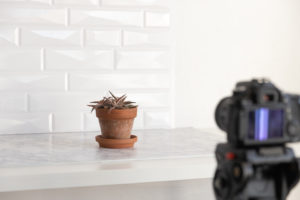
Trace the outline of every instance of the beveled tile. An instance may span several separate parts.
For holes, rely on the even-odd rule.
[[[136,6],[140,5],[145,6],[167,6],[170,1],[171,0],[102,0],[102,4],[107,5],[113,5],[118,6],[116,5],[125,6]]]
[[[92,6],[97,5],[99,4],[99,0],[54,0],[54,4],[57,5],[72,5],[70,6],[77,5],[83,5],[81,6],[90,5]]]
[[[0,0],[0,2],[7,3],[21,3],[19,4],[17,5],[50,5],[50,1],[52,0]]]
[[[7,113],[5,114],[0,114],[0,134],[5,134],[26,133],[42,133],[49,132],[49,114],[47,113],[23,113],[13,114]]]
[[[27,107],[26,98],[26,94],[23,92],[14,93],[10,92],[11,93],[6,93],[0,92],[0,112],[22,112],[26,111],[26,105]]]
[[[30,8],[9,7],[1,6],[0,9],[0,24],[30,24],[51,25],[64,25],[65,23],[65,10],[63,9],[52,9]]]
[[[79,112],[56,112],[54,113],[53,114],[53,131],[56,132],[64,132],[77,131],[81,131],[81,113]]]
[[[118,25],[118,26],[122,25],[129,26],[142,26],[143,21],[143,17],[142,12],[138,11],[130,11],[108,10],[71,10],[71,20],[70,20],[72,25],[98,26],[101,25],[114,26]]]
[[[89,29],[91,30],[86,30],[86,45],[95,45],[112,46],[119,46],[121,43],[121,35],[120,30],[95,30]]]
[[[27,73],[23,72],[21,73],[1,73],[0,76],[0,92],[1,90],[8,91],[51,91],[55,90],[60,91],[64,91],[64,89],[65,79],[64,81],[65,76],[64,74],[50,73]]]
[[[117,58],[117,68],[120,69],[147,69],[156,68],[154,69],[168,68],[170,65],[170,58],[169,53],[168,51],[160,50],[125,50],[121,51],[118,51]]]
[[[0,48],[1,53],[0,56],[0,70],[15,71],[40,70],[41,60],[40,55],[41,57],[40,49],[16,48]]]
[[[33,29],[25,28],[21,30],[21,45],[37,45],[42,47],[46,45],[46,46],[61,45],[75,45],[79,46],[81,43],[81,38],[80,30],[72,29]]]
[[[13,2],[25,2],[27,0],[0,0],[0,2],[6,2],[4,3]]]
[[[41,4],[45,5],[43,4],[47,5],[50,5],[51,0],[27,0],[27,3]]]
[[[109,50],[70,50],[46,49],[45,54],[45,68],[47,69],[64,70],[68,69],[75,70],[102,69],[113,69],[113,51]]]
[[[168,31],[164,31],[140,30],[128,30],[124,31],[124,45],[127,46],[147,46],[151,45],[158,46],[166,46],[171,44],[171,37],[169,32]]]

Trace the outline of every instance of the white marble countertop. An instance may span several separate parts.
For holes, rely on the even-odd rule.
[[[100,148],[94,139],[98,132],[78,133],[27,134],[19,135],[0,135],[0,191],[16,191],[20,190],[73,187],[101,185],[123,184],[156,181],[183,180],[187,179],[211,177],[215,167],[214,156],[214,150],[217,143],[225,140],[225,134],[204,132],[193,128],[181,128],[183,129],[160,130],[147,130],[135,131],[132,133],[138,136],[138,141],[132,149],[108,149]]]
[[[111,149],[99,148],[98,144],[95,140],[95,136],[100,133],[95,132],[79,133],[64,133],[42,134],[4,135],[0,136],[0,168],[7,167],[43,166],[67,164],[73,164],[102,162],[106,162],[126,160],[138,160],[161,159],[188,157],[211,156],[214,152],[215,144],[223,140],[225,135],[208,133],[202,132],[196,129],[190,128],[184,128],[182,129],[160,130],[147,130],[133,131],[133,134],[138,135],[138,140],[134,148],[126,149]]]

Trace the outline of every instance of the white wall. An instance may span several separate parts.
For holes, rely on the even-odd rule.
[[[91,100],[100,98],[110,89],[118,93],[128,93],[129,97],[139,103],[141,108],[134,128],[159,128],[191,126],[203,128],[215,128],[213,114],[216,104],[223,96],[230,95],[232,89],[237,81],[257,77],[269,77],[280,87],[289,91],[300,92],[299,72],[300,34],[300,2],[296,0],[194,0],[180,1],[158,0],[89,0],[85,1],[73,0],[0,0],[0,133],[7,133],[82,131],[99,130],[96,118],[85,105]],[[171,50],[176,52],[176,68],[175,81],[172,75]],[[176,49],[171,46],[171,38],[176,38]],[[170,7],[173,7],[172,26],[170,20]]]
[[[176,91],[175,106],[175,126],[192,126],[204,128],[214,128],[215,124],[213,115],[216,104],[223,97],[230,94],[236,82],[240,80],[248,80],[254,77],[268,77],[284,90],[300,93],[300,11],[300,2],[295,0],[188,0],[186,1],[177,1],[175,19],[176,24],[175,29],[177,46],[176,51],[176,74],[175,85]]]
[[[168,128],[172,125],[171,112],[172,64],[171,64],[169,32],[170,23],[169,4],[167,0],[7,0],[0,0],[0,133],[31,133],[99,130],[99,125],[95,116],[86,105],[90,102],[102,98],[109,89],[118,94],[127,93],[130,99],[136,101],[139,105],[139,112],[135,124],[135,128]]]

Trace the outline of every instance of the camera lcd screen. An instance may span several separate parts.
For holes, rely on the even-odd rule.
[[[270,139],[282,138],[283,136],[284,122],[284,113],[282,109],[280,109],[258,108],[260,109],[255,109],[254,111],[250,111],[249,116],[249,118],[248,139],[254,140],[257,141],[264,141]]]

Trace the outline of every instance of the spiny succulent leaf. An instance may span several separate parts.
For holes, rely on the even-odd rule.
[[[91,101],[93,102],[89,102],[92,103],[100,103],[100,101]]]
[[[117,99],[117,97],[110,91],[109,90],[110,95],[115,99]]]
[[[124,105],[136,103],[137,102],[128,101],[124,101]]]

